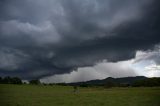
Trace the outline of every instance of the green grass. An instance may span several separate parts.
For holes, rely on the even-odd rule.
[[[73,87],[55,86],[44,86],[24,85],[0,85],[0,106],[160,106],[160,89],[159,87],[149,88],[113,88],[109,89],[99,88],[79,88],[79,90],[77,94],[73,93]]]

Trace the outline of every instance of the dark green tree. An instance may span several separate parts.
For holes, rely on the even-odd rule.
[[[160,86],[160,78],[148,78],[148,79],[136,81],[132,84],[132,86],[137,87],[144,86],[145,87],[149,87]]]
[[[15,77],[13,78],[12,79],[12,84],[22,84],[22,82],[20,78],[16,77]]]
[[[29,84],[33,84],[36,85],[40,84],[40,81],[38,80],[31,80],[30,79]]]
[[[103,86],[106,88],[110,88],[116,86],[116,84],[112,81],[107,81],[105,85]]]
[[[5,84],[12,84],[12,78],[8,76],[6,77],[4,77],[3,82]]]
[[[2,78],[0,76],[0,84],[2,84]]]

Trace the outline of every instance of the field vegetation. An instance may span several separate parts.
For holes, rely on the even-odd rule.
[[[78,87],[78,91],[73,93],[73,89],[74,90],[72,86],[67,86],[51,85],[53,86],[45,85],[47,86],[41,85],[32,85],[24,84],[20,85],[4,84],[0,84],[0,106],[160,106],[160,87],[115,87],[111,88],[97,87]]]

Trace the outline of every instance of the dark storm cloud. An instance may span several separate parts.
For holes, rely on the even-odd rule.
[[[79,67],[91,66],[103,60],[114,62],[134,58],[137,50],[146,50],[153,49],[155,45],[160,43],[159,33],[160,34],[159,8],[160,3],[156,0],[126,0],[122,1],[114,0],[53,0],[11,0],[0,0],[0,13],[1,11],[0,20],[0,56],[3,57],[0,61],[0,75],[6,75],[19,76],[26,79],[31,78],[40,78],[49,75],[68,73]]]

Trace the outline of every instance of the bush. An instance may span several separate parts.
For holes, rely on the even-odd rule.
[[[136,81],[135,84],[134,82],[132,86],[137,87],[144,86],[145,87],[149,87],[160,86],[160,78],[150,78],[148,79]]]
[[[22,84],[22,82],[20,78],[16,77],[11,78],[11,77],[8,76],[3,78],[0,77],[0,83],[3,84]]]
[[[115,83],[111,81],[107,81],[107,83],[103,86],[106,88],[110,88],[116,86],[116,84]]]
[[[29,84],[33,84],[36,85],[40,84],[40,81],[38,80],[31,80],[30,79]]]

